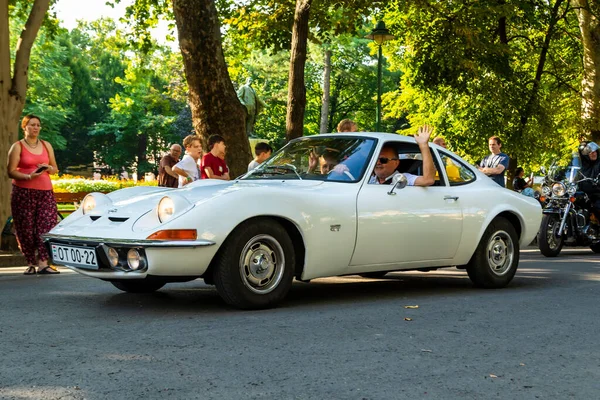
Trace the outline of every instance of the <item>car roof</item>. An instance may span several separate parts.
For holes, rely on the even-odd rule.
[[[308,136],[304,136],[298,139],[316,138],[331,137],[338,137],[371,138],[378,139],[382,141],[389,141],[389,140],[410,142],[411,143],[416,143],[413,137],[396,134],[389,133],[367,132],[342,132],[340,133],[327,133],[315,135]]]

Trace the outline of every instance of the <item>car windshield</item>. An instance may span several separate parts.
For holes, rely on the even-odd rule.
[[[326,137],[312,136],[292,141],[255,169],[245,175],[240,179],[283,179],[316,180],[344,182],[357,182],[362,178],[375,145],[375,139],[354,136],[350,137]]]

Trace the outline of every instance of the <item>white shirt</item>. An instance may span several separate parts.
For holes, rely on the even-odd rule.
[[[407,186],[414,186],[415,182],[418,177],[419,176],[408,173],[403,173],[407,180]],[[376,175],[372,175],[368,183],[371,184],[380,184],[378,180]],[[401,173],[397,172],[399,171],[395,171],[392,175],[385,179],[385,182],[392,180],[393,177]]]
[[[249,172],[259,166],[262,163],[258,163],[256,160],[252,160],[248,165],[248,169],[247,171]]]
[[[199,170],[198,166],[195,160],[190,155],[186,154],[174,167],[180,168],[184,171],[191,177],[193,181],[200,179]],[[186,177],[180,176],[178,178],[178,186],[179,188],[183,187],[183,183],[186,181]]]

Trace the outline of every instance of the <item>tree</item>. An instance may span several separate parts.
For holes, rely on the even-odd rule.
[[[222,48],[220,25],[214,1],[208,0],[173,0],[173,8],[189,91],[189,96],[194,128],[203,141],[203,147],[207,150],[207,138],[213,134],[218,134],[225,138],[228,147],[227,160],[233,177],[244,173],[251,158],[249,143],[245,131],[245,110],[238,99],[228,73]]]
[[[168,14],[173,12],[189,90],[189,99],[194,129],[201,139],[206,152],[209,135],[218,134],[225,138],[228,148],[226,158],[233,177],[247,171],[247,164],[251,158],[249,142],[245,132],[245,109],[239,101],[228,73],[221,42],[221,28],[214,0],[172,0],[172,9],[166,0],[136,0],[133,6],[127,7],[127,16],[136,22],[137,37],[147,37],[147,29],[157,22],[160,15]]]
[[[6,159],[10,145],[18,139],[18,124],[26,101],[29,63],[32,46],[49,8],[51,0],[34,0],[32,5],[30,1],[22,1],[15,7],[15,0],[0,0],[0,222],[5,221],[10,214],[10,196],[11,186],[7,173],[7,164]],[[30,5],[27,21],[21,32],[20,37],[15,49],[15,57],[11,72],[11,55],[9,19],[11,15],[11,11],[15,12],[19,11],[26,12],[17,8],[20,6],[24,7]]]
[[[293,27],[288,86],[288,97],[286,119],[286,137],[288,141],[303,135],[304,114],[306,103],[306,91],[304,79],[304,71],[306,59],[307,44],[309,27],[309,13],[312,0],[296,0],[296,7]]]
[[[580,47],[575,18],[565,0],[543,2],[492,0],[469,2],[415,0],[411,2],[395,1],[386,13],[390,28],[401,35],[397,40],[404,46],[400,52],[389,52],[388,59],[393,69],[403,69],[404,75],[399,90],[384,97],[393,115],[407,114],[412,125],[417,126],[425,122],[434,123],[439,133],[447,137],[451,147],[472,161],[480,159],[487,152],[486,139],[496,134],[503,138],[503,147],[510,156],[526,166],[571,153],[579,128],[575,93],[580,71],[579,55]]]
[[[583,124],[584,134],[589,137],[594,141],[600,143],[600,48],[598,44],[598,39],[600,36],[600,3],[598,0],[571,0],[577,15],[581,32],[581,37],[583,48],[583,77],[581,82],[582,94],[581,115]]]

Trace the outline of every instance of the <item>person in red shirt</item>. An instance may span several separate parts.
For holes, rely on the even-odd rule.
[[[208,140],[208,144],[209,152],[202,157],[201,174],[202,179],[213,179],[230,180],[229,171],[226,163],[223,158],[225,153],[226,145],[223,137],[219,135],[211,135]]]

